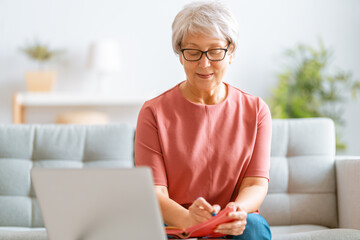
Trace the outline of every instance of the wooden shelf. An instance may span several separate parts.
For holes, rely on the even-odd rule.
[[[103,95],[97,95],[69,93],[16,93],[16,101],[20,104],[26,106],[108,106],[115,105],[113,106],[126,105],[139,105],[145,102],[145,98],[126,98],[117,96]]]
[[[41,93],[20,92],[15,94],[13,98],[13,123],[25,123],[25,108],[32,106],[42,106],[46,107],[53,106],[126,106],[142,106],[145,101],[151,98],[135,97],[124,97],[115,95],[101,94],[90,94],[70,92],[63,92]]]

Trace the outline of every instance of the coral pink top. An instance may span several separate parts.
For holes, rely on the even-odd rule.
[[[215,105],[201,105],[190,102],[181,93],[178,85],[144,104],[139,114],[136,132],[135,145],[135,162],[137,166],[149,166],[153,170],[154,184],[168,187],[169,197],[187,209],[197,197],[203,197],[211,204],[219,204],[222,208],[237,197],[240,185],[244,177],[261,177],[269,179],[271,130],[271,115],[268,107],[260,98],[247,94],[227,83],[228,95],[224,101]]]

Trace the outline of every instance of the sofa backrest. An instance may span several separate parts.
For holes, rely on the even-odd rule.
[[[308,119],[289,119],[285,120],[273,119],[273,130],[271,152],[271,162],[269,192],[263,204],[260,209],[261,214],[267,219],[270,225],[316,224],[331,227],[337,227],[337,213],[336,192],[335,169],[334,157],[335,153],[335,135],[334,124],[331,119],[321,118],[312,118]]]
[[[133,167],[133,149],[134,129],[126,125],[95,125],[91,126],[67,125],[0,125],[0,226],[37,227],[42,227],[43,223],[38,204],[32,186],[30,176],[30,169],[34,167],[50,167],[71,168],[94,167]]]
[[[43,227],[41,215],[30,179],[30,169],[34,167],[61,167],[70,168],[93,167],[133,167],[133,151],[134,129],[126,125],[81,126],[77,125],[0,125],[0,226],[37,227]],[[267,219],[270,225],[311,224],[317,224],[330,227],[337,227],[337,216],[334,161],[335,147],[335,132],[333,122],[328,119],[320,118],[318,119],[307,119],[273,120],[273,127],[269,192],[260,210],[262,215]]]

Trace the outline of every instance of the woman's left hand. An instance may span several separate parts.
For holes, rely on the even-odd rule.
[[[226,206],[234,208],[234,211],[229,213],[228,216],[229,217],[234,219],[234,221],[228,223],[220,224],[215,230],[216,233],[219,233],[227,235],[240,235],[244,232],[246,224],[248,223],[246,222],[247,216],[247,212],[246,212],[240,208],[239,204],[238,204],[234,202],[231,202]]]

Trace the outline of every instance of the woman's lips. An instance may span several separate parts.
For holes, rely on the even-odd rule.
[[[198,77],[202,78],[203,79],[207,79],[211,78],[214,74],[213,73],[209,74],[202,74],[196,73]]]

